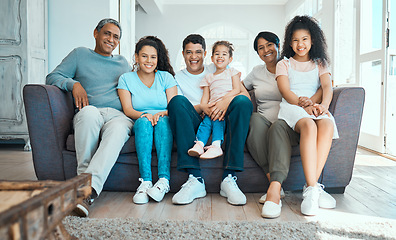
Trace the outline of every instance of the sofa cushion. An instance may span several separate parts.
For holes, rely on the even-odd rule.
[[[121,150],[121,152],[120,154],[132,153],[136,152],[135,143],[135,137],[133,136],[131,136],[125,144]],[[75,147],[74,134],[70,134],[67,138],[66,145],[66,150],[73,152],[76,152]],[[292,156],[298,156],[300,155],[300,151],[298,146],[292,148]],[[244,151],[245,153],[249,153],[248,152],[246,145],[245,144]],[[173,150],[175,153],[176,149],[176,145],[174,142]],[[155,144],[153,144],[153,151],[155,151]]]

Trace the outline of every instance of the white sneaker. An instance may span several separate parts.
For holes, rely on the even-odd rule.
[[[317,187],[318,186],[320,191],[319,202],[319,207],[321,208],[332,209],[336,207],[336,201],[330,194],[325,191],[324,190],[325,186],[323,184],[317,183]],[[306,187],[306,183],[303,188],[303,192],[304,191]]]
[[[195,144],[192,148],[191,147],[188,151],[188,154],[189,156],[198,157],[204,153],[204,148],[197,140]]]
[[[242,205],[246,204],[246,197],[239,188],[236,183],[237,177],[230,174],[222,181],[220,188],[220,195],[227,198],[227,200],[230,204],[235,205]]]
[[[303,194],[303,200],[301,204],[301,213],[305,215],[310,216],[316,215],[319,209],[319,201],[320,191],[318,186],[309,186],[304,189]]]
[[[259,200],[259,203],[264,204],[266,200],[267,194],[266,192]],[[285,197],[285,193],[283,189],[284,188],[281,188],[280,197],[283,198]]]
[[[204,182],[202,183],[195,177],[191,174],[190,174],[188,179],[186,183],[184,183],[179,191],[173,196],[172,201],[173,204],[187,204],[191,203],[194,199],[199,198],[205,197],[206,195],[205,185]]]
[[[168,179],[164,178],[160,178],[155,184],[153,187],[148,189],[147,191],[147,195],[156,201],[159,202],[163,199],[164,195],[169,192],[170,188]]]
[[[144,204],[148,202],[149,200],[147,193],[147,190],[152,187],[152,182],[150,181],[145,181],[141,178],[139,178],[139,180],[141,183],[138,188],[133,198],[133,202],[136,204]]]
[[[320,191],[319,203],[319,207],[322,208],[332,209],[336,207],[336,200],[328,193],[324,190],[325,186],[322,184],[317,183],[318,186]]]
[[[279,204],[277,204],[273,202],[269,201],[265,201],[264,205],[263,206],[261,216],[265,218],[275,218],[279,217],[281,213],[282,201],[280,200]]]
[[[221,147],[213,145],[209,145],[211,146],[206,147],[205,146],[206,152],[201,155],[200,154],[200,159],[213,159],[223,155],[223,151],[222,151]]]

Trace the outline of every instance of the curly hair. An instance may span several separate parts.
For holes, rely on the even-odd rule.
[[[315,18],[305,15],[303,16],[295,16],[288,24],[285,29],[285,33],[282,51],[280,60],[284,58],[284,57],[289,58],[294,56],[295,54],[291,46],[292,37],[294,32],[301,29],[306,30],[311,34],[311,40],[312,44],[309,53],[309,59],[323,66],[327,66],[330,62],[327,52],[327,47],[326,40],[324,34]]]
[[[218,41],[214,43],[212,49],[212,55],[214,54],[216,47],[221,45],[227,47],[228,49],[228,51],[231,58],[233,55],[234,47],[233,49],[233,44],[227,41]]]
[[[136,45],[135,50],[135,54],[139,54],[140,50],[145,46],[150,46],[155,48],[157,52],[158,58],[156,70],[166,71],[175,76],[175,73],[170,63],[168,51],[165,46],[163,42],[158,38],[154,36],[147,36],[140,38]],[[138,67],[136,62],[133,66],[133,71],[137,70]]]

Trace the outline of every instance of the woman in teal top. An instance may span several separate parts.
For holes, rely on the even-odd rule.
[[[133,198],[134,203],[139,204],[148,203],[149,197],[159,202],[169,190],[171,152],[173,144],[173,139],[168,118],[167,104],[177,93],[176,82],[174,78],[174,71],[170,64],[167,50],[161,40],[156,37],[148,36],[140,39],[135,48],[135,62],[133,71],[124,74],[119,78],[118,91],[124,113],[135,121],[133,129],[135,133],[135,143],[137,155],[139,163],[140,179],[141,183],[136,192]],[[151,157],[153,138],[156,147],[158,162],[158,181],[152,186],[151,161]]]

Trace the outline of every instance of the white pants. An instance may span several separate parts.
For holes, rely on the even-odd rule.
[[[86,106],[77,113],[74,117],[75,144],[77,160],[77,174],[86,173],[92,174],[92,186],[98,195],[101,193],[104,184],[108,176],[118,157],[121,150],[125,143],[129,138],[133,124],[132,120],[124,115],[122,112],[112,108],[97,108],[93,106]]]

